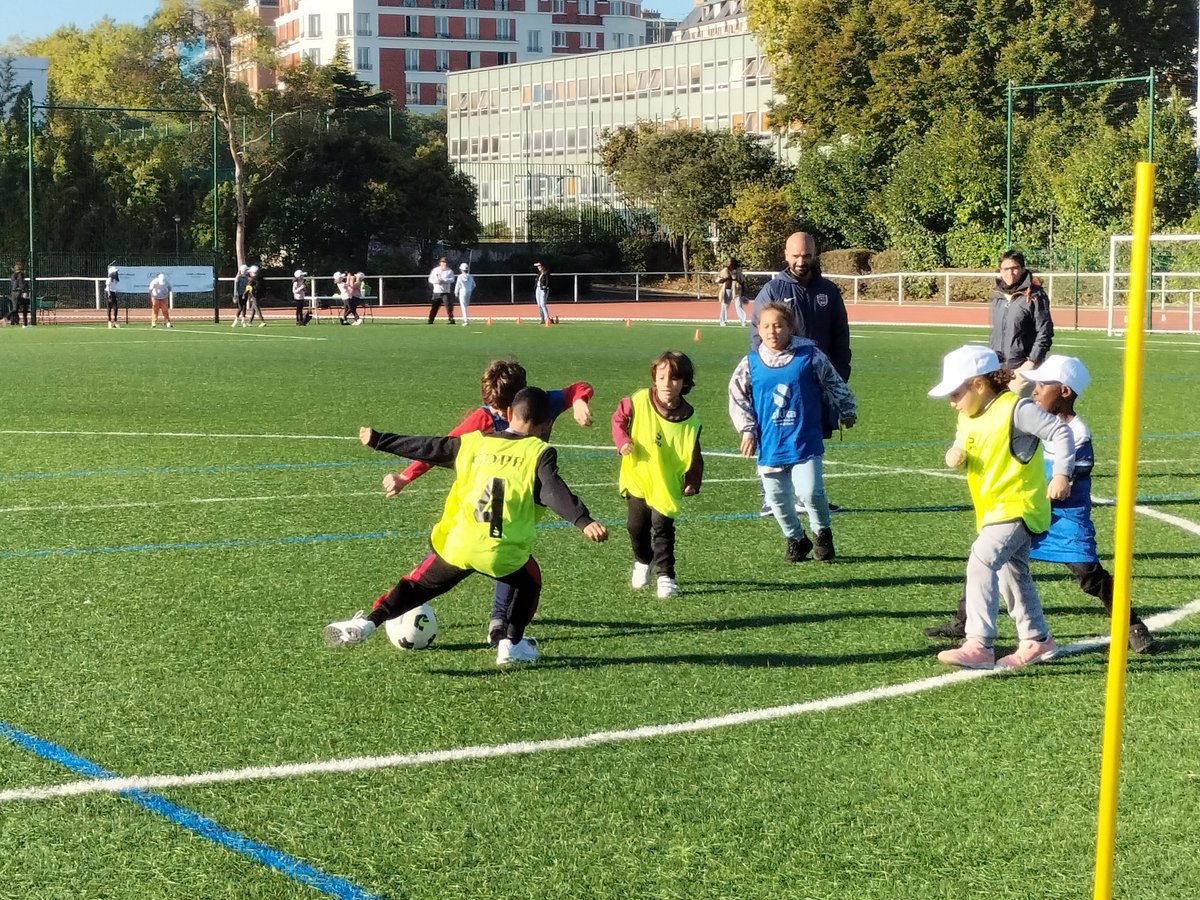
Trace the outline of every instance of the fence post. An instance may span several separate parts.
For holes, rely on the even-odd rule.
[[[1194,313],[1195,291],[1189,292],[1188,311],[1188,333],[1191,334],[1194,330]]]
[[[1053,273],[1047,273],[1047,279],[1046,290],[1048,302],[1053,306],[1054,300],[1054,277]]]
[[[904,278],[903,271],[897,275],[897,293],[898,305],[902,305],[904,301]]]
[[[951,276],[949,272],[945,272],[944,306],[949,307],[951,303],[951,299],[950,284]]]
[[[579,273],[573,273],[573,288],[574,298],[573,302],[578,303],[579,301]]]
[[[640,302],[640,273],[634,271],[635,283],[635,302]]]
[[[510,303],[515,305],[516,301],[515,288],[515,275],[510,273]]]

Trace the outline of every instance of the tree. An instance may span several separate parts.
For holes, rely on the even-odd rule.
[[[721,211],[720,252],[716,262],[727,256],[737,257],[745,266],[758,269],[774,268],[780,265],[786,238],[800,227],[800,222],[791,206],[786,188],[752,184],[739,191],[733,204]]]
[[[660,224],[682,247],[684,267],[688,269],[690,248],[705,235],[721,209],[733,202],[736,190],[752,182],[782,184],[783,174],[771,151],[755,137],[741,133],[663,129],[653,123],[642,122],[635,126],[623,126],[605,134],[600,152],[601,166],[631,205],[652,207]]]
[[[257,15],[247,10],[242,0],[164,0],[152,24],[160,36],[160,53],[177,61],[183,94],[197,97],[203,106],[215,115],[223,133],[233,168],[235,215],[235,253],[239,265],[246,260],[246,223],[247,217],[245,151],[236,123],[238,113],[247,113],[254,108],[245,87],[231,76],[236,61],[273,63],[271,35]],[[238,58],[234,56],[235,38],[238,45]]]
[[[805,226],[817,236],[819,246],[883,249],[887,239],[887,228],[878,211],[878,196],[887,177],[887,159],[882,140],[876,136],[844,134],[830,143],[811,143],[801,151],[788,192],[790,205],[797,211]]]

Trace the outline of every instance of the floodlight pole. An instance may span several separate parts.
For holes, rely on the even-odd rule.
[[[1011,249],[1012,177],[1012,141],[1013,99],[1014,85],[1011,79],[1007,82],[1006,151],[1006,202],[1005,225],[1005,250]]]
[[[37,325],[36,278],[34,259],[34,205],[33,144],[33,115],[34,103],[31,95],[27,101],[27,149],[28,235],[27,289],[30,295],[30,323]]]

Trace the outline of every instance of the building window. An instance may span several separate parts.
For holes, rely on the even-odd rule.
[[[307,49],[303,51],[303,57],[309,61],[315,66],[321,66],[321,55],[319,49]]]
[[[580,33],[580,47],[584,49],[595,49],[596,45],[595,40],[595,36],[593,32],[586,31]]]
[[[419,51],[416,49],[405,49],[405,71],[419,71]]]
[[[468,17],[465,21],[465,39],[478,40],[480,35],[480,21],[478,17]]]
[[[405,15],[406,31],[406,36],[411,37],[419,37],[419,17],[415,15]]]
[[[356,50],[356,67],[360,70],[370,70],[372,67],[370,59],[370,48],[364,47],[358,47]]]
[[[527,48],[528,52],[533,52],[538,53],[542,52],[542,47],[540,34],[540,30],[531,30],[527,32]]]
[[[338,37],[348,36],[350,32],[350,13],[338,13],[336,20],[336,32]]]
[[[440,72],[448,72],[450,67],[448,50],[435,50],[435,60],[436,70]]]
[[[593,13],[592,0],[578,0],[577,7],[577,11],[579,16],[592,15]]]
[[[308,15],[308,26],[307,37],[321,37],[321,18],[319,14]]]
[[[552,13],[557,14],[565,14],[565,0],[552,0]]]
[[[512,63],[514,54],[507,52],[501,52],[497,54],[497,65],[506,65]]]
[[[406,105],[414,105],[419,104],[420,98],[419,83],[406,83],[406,94],[405,99]]]
[[[463,8],[467,10],[474,10],[478,9],[478,0],[463,0]]]
[[[513,40],[512,20],[508,19],[500,19],[496,21],[496,35],[497,39],[506,41]]]
[[[434,24],[435,36],[442,38],[449,37],[448,17],[444,16],[438,16],[434,18]]]
[[[356,33],[361,36],[372,36],[372,23],[370,13],[358,13],[356,23]]]
[[[510,9],[509,0],[495,0],[495,11],[507,11]]]
[[[435,101],[437,105],[442,106],[446,105],[446,85],[443,83],[438,83],[435,87]]]
[[[432,0],[432,4],[433,8],[445,9],[448,8],[447,0]]]
[[[552,46],[556,48],[565,48],[567,45],[567,35],[565,31],[556,31],[552,31]]]
[[[625,35],[618,33],[613,34],[614,46],[615,49],[619,49],[624,48],[625,44]]]

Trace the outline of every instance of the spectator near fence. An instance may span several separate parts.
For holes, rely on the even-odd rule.
[[[157,321],[160,315],[164,320],[165,328],[173,328],[170,318],[170,308],[174,292],[168,277],[165,273],[159,272],[149,284],[148,292],[151,310],[151,328],[157,327]]]
[[[1026,267],[1024,255],[1020,251],[1008,250],[1001,256],[996,284],[989,297],[990,315],[990,346],[996,353],[1003,368],[1014,373],[1009,388],[1021,397],[1031,397],[1034,385],[1020,374],[1041,365],[1052,345],[1053,330],[1048,297],[1041,284]]]
[[[104,291],[107,314],[107,327],[111,329],[120,327],[118,322],[119,304],[118,292],[119,276],[118,266],[110,265],[107,270],[107,276]]]
[[[14,326],[20,323],[26,328],[30,327],[30,293],[23,262],[18,261],[13,266],[10,284],[11,307],[8,320]]]
[[[440,306],[444,303],[449,324],[454,325],[453,313],[454,291],[457,275],[450,269],[447,257],[441,257],[436,267],[432,269],[427,279],[432,288],[432,300],[428,318],[428,324],[433,324]]]
[[[548,303],[550,292],[550,273],[544,262],[538,261],[533,265],[538,274],[535,286],[535,301],[538,307],[541,322],[544,326],[549,320]]]
[[[456,277],[455,288],[455,294],[458,300],[460,311],[461,324],[466,327],[469,323],[469,309],[472,295],[476,286],[476,282],[470,271],[468,263],[460,263],[460,274]]]

